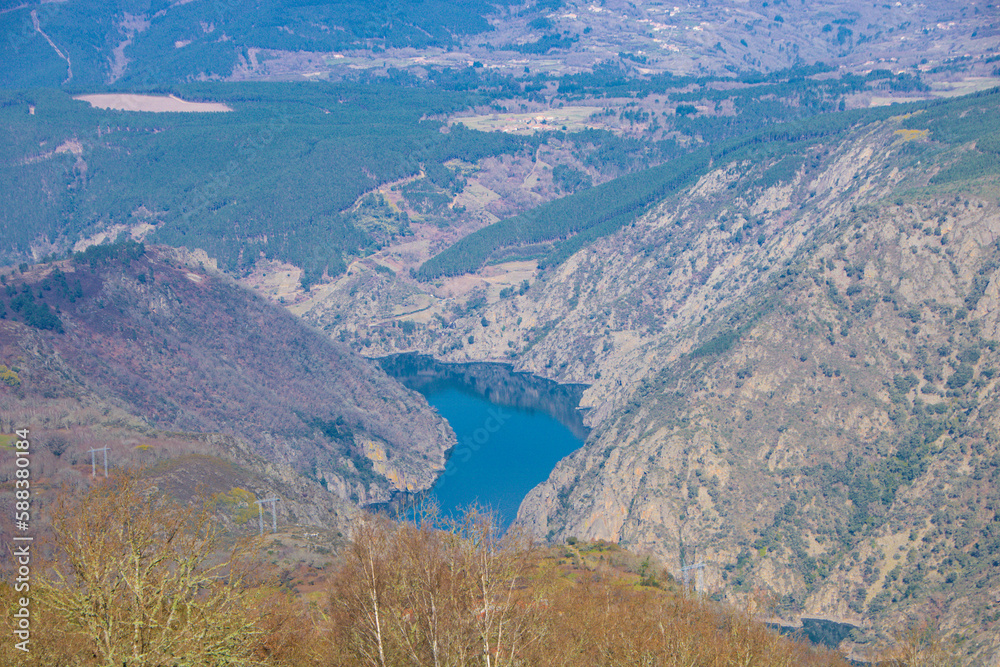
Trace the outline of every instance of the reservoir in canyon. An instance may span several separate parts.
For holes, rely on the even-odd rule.
[[[423,355],[403,354],[377,360],[387,373],[405,386],[422,394],[454,430],[458,443],[449,454],[444,472],[425,495],[436,502],[443,517],[458,517],[464,509],[473,505],[493,511],[499,524],[504,530],[514,521],[522,499],[533,487],[546,480],[558,461],[582,446],[589,432],[577,407],[586,385],[563,385],[525,373],[514,372],[507,364],[493,363],[445,364]]]

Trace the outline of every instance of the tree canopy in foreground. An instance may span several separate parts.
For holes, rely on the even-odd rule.
[[[119,475],[77,494],[64,490],[51,507],[53,555],[32,590],[32,649],[25,655],[6,641],[0,649],[3,664],[115,666],[220,665],[429,665],[540,666],[603,665],[846,665],[840,655],[780,637],[746,611],[727,607],[688,593],[658,566],[606,542],[540,547],[515,532],[501,534],[489,515],[471,511],[462,520],[443,526],[432,517],[414,524],[366,514],[356,522],[351,540],[330,569],[322,595],[309,600],[282,589],[255,551],[263,544],[231,540],[201,506],[181,506],[162,497],[138,475]],[[9,584],[0,589],[7,624],[12,627],[18,594]],[[912,650],[892,664],[921,664]]]

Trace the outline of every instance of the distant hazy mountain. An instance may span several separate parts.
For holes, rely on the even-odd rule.
[[[355,0],[320,2],[291,2],[287,0],[259,0],[249,3],[232,0],[183,2],[114,0],[25,3],[9,0],[0,11],[0,31],[7,36],[0,48],[0,85],[21,87],[67,85],[92,87],[110,84],[148,87],[196,79],[228,78],[236,67],[256,59],[256,51],[333,52],[356,48],[368,49],[448,47],[464,36],[492,29],[485,18],[500,3],[453,0],[359,2]]]

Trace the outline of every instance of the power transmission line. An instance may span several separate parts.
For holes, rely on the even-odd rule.
[[[695,584],[694,589],[697,594],[703,592],[704,586],[704,574],[705,562],[696,562],[692,564],[685,564],[686,558],[686,550],[684,546],[683,539],[679,537],[680,541],[680,554],[681,566],[680,571],[682,576],[683,584],[685,588],[689,587],[692,571],[694,571],[695,579]],[[693,559],[696,560],[697,546],[692,548]]]

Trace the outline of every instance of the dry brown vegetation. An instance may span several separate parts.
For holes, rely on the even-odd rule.
[[[65,488],[52,505],[49,549],[41,549],[35,557],[47,552],[47,559],[34,561],[30,590],[15,593],[9,584],[2,589],[9,624],[13,625],[14,601],[27,595],[32,622],[28,654],[19,651],[9,642],[0,649],[6,664],[69,665],[205,665],[244,664],[255,659],[265,634],[260,622],[268,607],[263,597],[268,589],[257,576],[259,571],[249,541],[228,544],[210,513],[194,505],[182,506],[168,500],[136,474],[119,474],[78,495]]]
[[[641,577],[621,565],[638,559],[607,543],[540,549],[518,534],[500,534],[489,516],[472,511],[463,520],[443,527],[431,516],[418,523],[397,522],[384,516],[369,516],[358,522],[350,543],[327,580],[325,595],[313,603],[277,586],[269,568],[255,558],[253,543],[228,544],[209,514],[197,506],[170,503],[136,475],[120,475],[76,495],[66,489],[52,507],[52,556],[44,566],[38,562],[31,589],[32,631],[29,654],[18,652],[9,641],[0,646],[3,664],[164,666],[169,665],[486,665],[844,665],[842,658],[780,637],[747,614],[688,595],[644,560]],[[12,625],[17,593],[8,585],[0,589],[6,624]]]
[[[157,494],[151,494],[135,477],[125,476],[91,489],[81,507],[65,495],[58,500],[53,511],[53,532],[58,551],[52,567],[40,586],[42,608],[59,626],[62,633],[85,641],[99,664],[152,664],[234,662],[247,658],[254,637],[261,633],[254,628],[255,606],[247,595],[248,543],[239,543],[219,558],[222,536],[206,511],[172,506]]]

